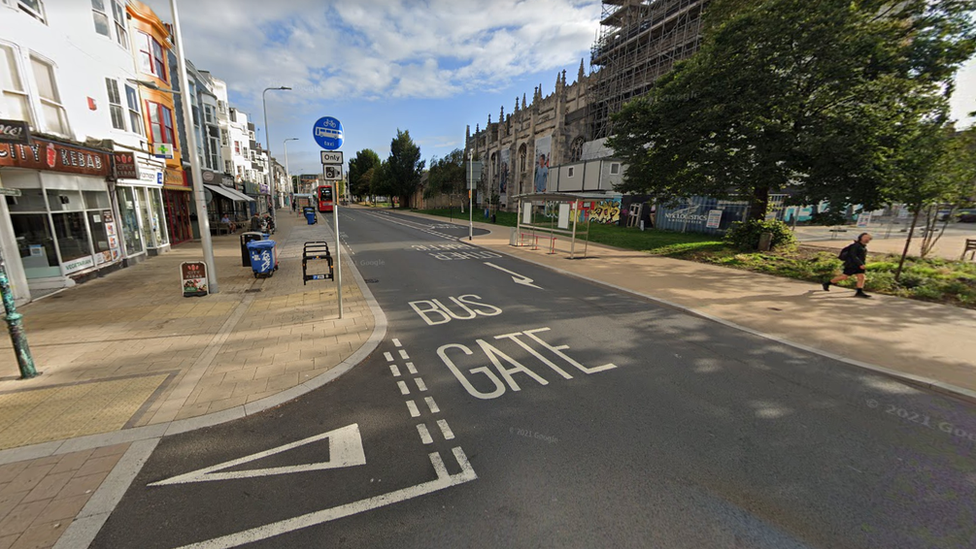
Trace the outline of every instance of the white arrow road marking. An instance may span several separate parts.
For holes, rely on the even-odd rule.
[[[223,480],[250,478],[357,466],[366,464],[360,431],[357,423],[348,426],[304,439],[268,450],[153,483],[147,486],[157,486]],[[219,471],[254,461],[322,440],[329,438],[329,461],[316,463],[240,471],[224,472]]]
[[[267,539],[301,529],[321,524],[341,518],[412,499],[478,479],[478,477],[460,447],[456,447],[451,450],[461,469],[461,473],[454,475],[448,473],[439,453],[430,453],[429,457],[437,475],[435,480],[385,494],[328,509],[318,511],[217,538],[181,547],[180,549],[227,549]]]
[[[542,289],[542,288],[534,284],[532,279],[501,267],[489,262],[485,262],[484,264],[491,267],[512,275],[512,280],[516,283],[535,288]]]

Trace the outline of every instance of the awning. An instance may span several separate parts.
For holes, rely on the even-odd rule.
[[[241,201],[245,202],[250,201],[254,201],[254,199],[236,191],[236,190],[218,185],[206,185],[205,183],[204,187],[209,190],[233,201]]]

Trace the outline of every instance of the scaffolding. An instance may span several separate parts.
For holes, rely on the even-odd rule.
[[[702,12],[710,0],[603,0],[600,35],[591,50],[591,65],[600,66],[590,108],[594,139],[608,137],[612,132],[612,115],[620,111],[625,103],[650,91],[656,80],[671,70],[675,63],[691,56],[701,45]]]

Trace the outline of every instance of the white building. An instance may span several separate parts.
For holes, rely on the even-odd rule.
[[[148,200],[138,201],[132,193],[117,192],[113,168],[118,160],[120,172],[119,188],[145,183],[139,176],[152,177],[152,185],[161,185],[161,163],[147,155],[140,95],[125,2],[114,0],[83,2],[68,0],[1,0],[0,15],[0,119],[27,121],[35,138],[30,145],[0,143],[0,186],[21,191],[19,196],[9,196],[0,203],[0,239],[17,301],[25,301],[44,292],[67,286],[102,269],[119,267],[127,255],[135,259],[146,253],[146,228],[151,217],[161,217]],[[117,197],[128,205],[129,220],[118,218]]]

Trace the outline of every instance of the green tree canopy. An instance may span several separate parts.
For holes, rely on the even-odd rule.
[[[378,154],[374,151],[367,148],[357,152],[355,157],[349,161],[349,174],[350,190],[352,194],[361,197],[369,195],[373,170],[379,167],[381,162]],[[369,177],[365,177],[368,173]]]
[[[620,190],[653,194],[664,200],[697,195],[752,200],[751,218],[764,218],[770,192],[790,187],[800,202],[817,203],[824,199],[837,208],[856,203],[872,208],[884,201],[885,187],[900,167],[898,159],[910,155],[904,135],[937,118],[947,109],[944,95],[957,68],[974,52],[974,28],[969,2],[958,0],[910,0],[904,3],[875,0],[716,0],[711,9],[704,42],[698,53],[661,79],[649,95],[629,104],[615,116],[615,133],[608,143],[629,166]]]
[[[398,129],[396,137],[392,139],[390,155],[384,165],[384,183],[388,190],[388,194],[399,197],[401,207],[410,208],[410,199],[419,186],[425,162],[421,160],[420,148],[413,142],[407,130],[402,131]]]
[[[460,194],[466,190],[466,171],[467,164],[464,157],[464,152],[460,149],[455,149],[441,159],[435,158],[431,159],[428,176],[428,184],[425,190],[425,196],[429,198],[442,194]]]

